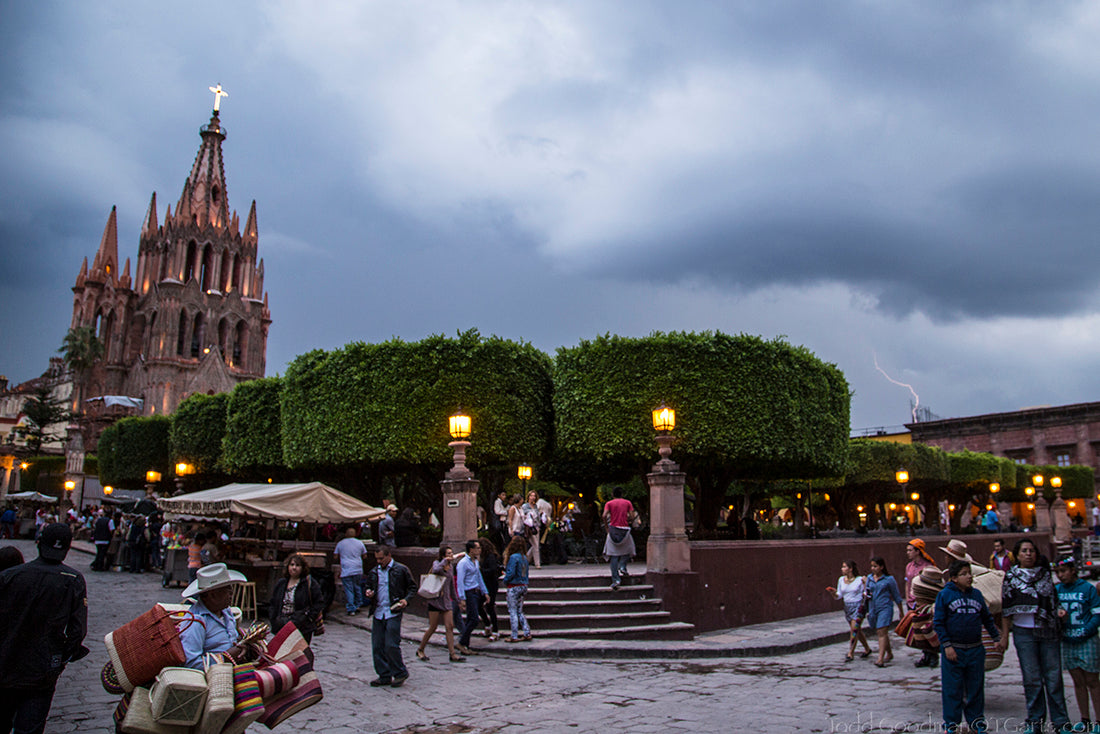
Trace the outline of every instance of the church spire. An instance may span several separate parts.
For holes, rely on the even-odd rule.
[[[184,186],[177,208],[177,220],[182,225],[193,223],[200,227],[212,226],[223,228],[228,225],[228,209],[225,178],[221,144],[227,136],[220,123],[219,112],[215,110],[208,124],[200,130],[202,141],[190,174]]]
[[[156,193],[154,190],[151,200],[141,232],[141,237],[153,237],[157,234],[158,226],[157,215],[156,210],[157,206],[156,199]]]
[[[102,238],[91,269],[88,274],[89,279],[99,282],[111,282],[117,277],[118,261],[117,230],[117,220],[116,207],[112,207]]]

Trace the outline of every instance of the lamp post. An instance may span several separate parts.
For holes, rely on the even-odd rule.
[[[1054,491],[1055,497],[1050,506],[1054,536],[1055,540],[1062,542],[1068,542],[1071,537],[1071,523],[1065,501],[1062,497],[1062,480],[1060,476],[1052,476],[1049,481],[1050,486]]]
[[[147,497],[154,497],[156,485],[161,481],[162,476],[160,472],[153,470],[147,470],[145,477],[146,481],[145,488]]]
[[[671,459],[671,449],[675,439],[671,433],[676,426],[676,414],[674,409],[663,404],[652,411],[653,428],[657,431],[656,441],[660,458],[647,476],[650,492],[650,533],[647,544],[647,573],[668,574],[683,574],[691,572],[690,547],[685,529],[684,506],[684,491],[685,475]]]
[[[443,543],[457,548],[468,540],[477,538],[477,524],[476,499],[479,483],[466,465],[466,450],[471,444],[468,440],[472,431],[472,418],[463,411],[459,410],[448,418],[448,431],[453,440],[447,445],[453,450],[454,464],[441,482],[441,488],[443,495]]]
[[[194,465],[180,461],[175,466],[175,483],[177,490],[176,494],[182,494],[184,489],[184,477],[193,473],[194,473]],[[149,476],[147,472],[147,478]]]
[[[521,481],[523,501],[526,501],[527,487],[527,482],[532,476],[532,466],[525,464],[520,464],[517,469],[517,476]]]
[[[905,488],[910,479],[908,471],[903,467],[895,470],[895,479],[902,491],[903,499],[905,495]],[[913,534],[913,525],[911,522],[910,527],[910,533]]]

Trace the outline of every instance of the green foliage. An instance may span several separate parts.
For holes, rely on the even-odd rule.
[[[1002,474],[1002,467],[997,458],[987,453],[978,453],[965,450],[959,452],[948,453],[949,475],[951,483],[958,485],[967,485],[977,488],[987,488],[990,483],[1000,481]]]
[[[63,401],[53,397],[52,387],[43,382],[38,385],[30,398],[25,401],[22,407],[22,411],[30,425],[27,444],[32,451],[39,451],[44,441],[53,440],[61,435],[63,428],[55,428],[51,431],[51,426],[57,426],[69,419],[70,414]]]
[[[197,473],[213,473],[221,470],[222,442],[226,432],[226,420],[229,395],[224,392],[215,395],[195,394],[182,401],[171,417],[169,436],[169,453],[173,462],[184,461],[193,465]]]
[[[911,483],[945,483],[948,479],[947,455],[941,449],[920,444],[906,444],[866,439],[854,439],[850,442],[847,481],[848,485],[869,485],[873,484],[896,485],[896,471],[903,468],[908,471]]]
[[[146,472],[150,470],[158,471],[165,475],[170,473],[169,446],[170,417],[154,416],[124,418],[105,429],[100,437],[97,449],[101,483],[123,488],[139,488],[144,485]]]
[[[69,330],[64,337],[62,346],[58,351],[68,367],[76,373],[80,373],[91,367],[104,353],[104,346],[95,334],[94,328],[90,326],[78,326]]]
[[[492,337],[484,339],[473,329],[452,339],[437,335],[415,343],[393,340],[378,344],[353,343],[333,352],[315,351],[299,356],[288,366],[282,394],[283,452],[287,466],[360,465],[391,467],[431,464],[443,467],[451,460],[447,418],[460,408],[473,418],[468,462],[477,465],[538,461],[547,454],[551,433],[551,385],[549,357],[529,345]]]
[[[64,494],[65,456],[42,455],[32,457],[25,460],[28,465],[26,469],[21,469],[20,480],[20,491],[37,491],[59,497]]]
[[[280,399],[283,383],[280,378],[275,377],[248,381],[238,384],[229,395],[227,410],[225,436],[223,442],[223,462],[226,470],[232,473],[248,473],[283,466]]]
[[[1080,465],[1064,467],[1049,465],[1016,465],[1019,502],[1024,499],[1023,489],[1033,486],[1033,476],[1040,473],[1044,478],[1042,487],[1037,488],[1036,497],[1040,497],[1052,502],[1056,495],[1050,483],[1051,477],[1060,477],[1062,481],[1062,498],[1067,499],[1091,498],[1095,491],[1094,471],[1091,467]]]
[[[607,335],[571,348],[559,348],[555,362],[554,408],[557,448],[554,466],[558,479],[572,482],[619,480],[640,472],[656,458],[650,411],[663,402],[677,410],[676,442],[673,455],[697,490],[696,521],[713,528],[728,485],[733,478],[808,478],[843,474],[847,456],[850,390],[840,370],[821,361],[805,348],[745,335],[676,332],[634,339]]]

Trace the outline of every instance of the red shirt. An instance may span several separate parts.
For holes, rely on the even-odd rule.
[[[609,518],[609,525],[617,527],[629,528],[629,515],[634,509],[632,503],[628,500],[621,498],[616,498],[607,502],[605,506],[605,512]]]

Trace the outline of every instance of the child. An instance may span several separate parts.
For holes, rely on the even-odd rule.
[[[1091,583],[1079,580],[1073,558],[1068,556],[1055,563],[1056,572],[1060,582],[1056,587],[1060,608],[1058,613],[1062,623],[1062,639],[1061,652],[1063,669],[1068,671],[1074,684],[1079,711],[1084,727],[1074,730],[1091,731],[1089,710],[1090,696],[1093,708],[1100,720],[1100,638],[1096,635],[1100,627],[1100,594]]]
[[[987,730],[984,714],[984,670],[985,652],[981,637],[982,625],[987,629],[995,642],[999,641],[1000,633],[980,591],[972,587],[973,577],[969,561],[955,559],[947,570],[949,580],[937,596],[934,607],[933,625],[939,639],[942,655],[941,663],[942,705],[945,732],[956,732],[964,711],[971,732],[983,732]]]

